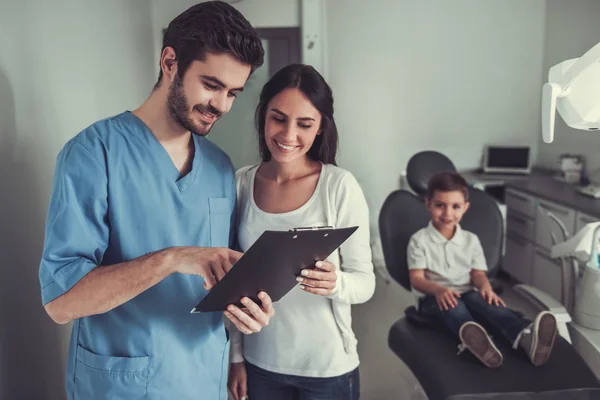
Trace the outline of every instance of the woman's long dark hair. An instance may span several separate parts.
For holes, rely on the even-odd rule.
[[[258,134],[259,150],[262,161],[266,162],[271,160],[271,154],[267,146],[265,138],[265,127],[267,108],[270,101],[278,94],[287,88],[298,88],[321,114],[321,135],[317,135],[313,144],[307,153],[310,159],[324,163],[336,165],[336,157],[338,142],[338,134],[333,115],[334,111],[332,90],[321,75],[311,66],[302,64],[291,64],[281,69],[266,83],[261,92],[259,104],[256,110],[255,119]]]

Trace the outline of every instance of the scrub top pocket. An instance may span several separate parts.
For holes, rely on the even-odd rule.
[[[210,228],[210,239],[211,247],[229,247],[229,242],[231,218],[231,200],[228,198],[209,198]]]
[[[115,400],[145,400],[147,392],[149,357],[117,357],[98,355],[78,346],[77,353],[75,371],[74,400],[108,399]]]

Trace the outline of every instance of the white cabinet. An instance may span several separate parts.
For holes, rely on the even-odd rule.
[[[533,264],[533,279],[532,286],[539,288],[564,304],[567,299],[563,299],[562,292],[562,267],[560,263],[555,261],[550,258],[549,254],[542,250],[536,250],[534,255]]]
[[[516,236],[520,237],[529,241],[533,241],[535,237],[535,220],[525,217],[516,213],[511,210],[507,214],[507,231],[508,235],[512,236]]]
[[[527,194],[515,190],[511,188],[507,188],[505,194],[505,202],[509,211],[512,211],[527,217],[535,218],[535,198]]]
[[[599,219],[545,199],[537,197],[514,188],[507,188],[505,198],[507,209],[507,228],[506,251],[502,265],[502,269],[520,282],[532,285],[546,292],[564,304],[570,299],[563,298],[562,288],[563,282],[563,267],[559,261],[550,259],[549,254],[553,244],[552,235],[559,241],[565,240],[560,228],[547,214],[551,213],[565,228],[570,236],[586,224]],[[572,279],[568,273],[564,279]]]
[[[576,211],[545,200],[538,200],[539,207],[536,211],[536,224],[535,242],[537,246],[549,252],[553,246],[552,235],[554,235],[559,243],[565,239],[557,223],[541,213],[550,213],[560,221],[566,229],[569,235],[572,235],[575,227],[575,219]]]
[[[523,239],[509,235],[506,239],[506,252],[502,264],[502,268],[508,273],[520,282],[527,284],[533,284],[533,271],[530,266],[533,261],[533,257],[534,249],[531,243]]]

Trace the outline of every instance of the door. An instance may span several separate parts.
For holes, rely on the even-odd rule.
[[[229,113],[216,123],[208,136],[209,140],[216,144],[229,155],[236,170],[244,166],[259,163],[258,146],[254,117],[255,111],[258,104],[259,96],[263,86],[273,74],[286,65],[300,62],[300,28],[265,28],[256,30],[261,37],[265,53],[264,64],[253,73],[246,84],[243,92],[237,96]]]

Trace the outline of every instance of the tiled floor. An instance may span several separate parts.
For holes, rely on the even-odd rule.
[[[387,281],[377,274],[377,285],[373,298],[367,303],[353,307],[353,327],[358,339],[358,349],[361,361],[360,371],[361,375],[361,399],[366,400],[415,399],[423,399],[417,395],[419,390],[416,380],[410,371],[402,362],[388,347],[387,339],[389,329],[403,314],[403,310],[415,301],[413,295],[394,282]]]

